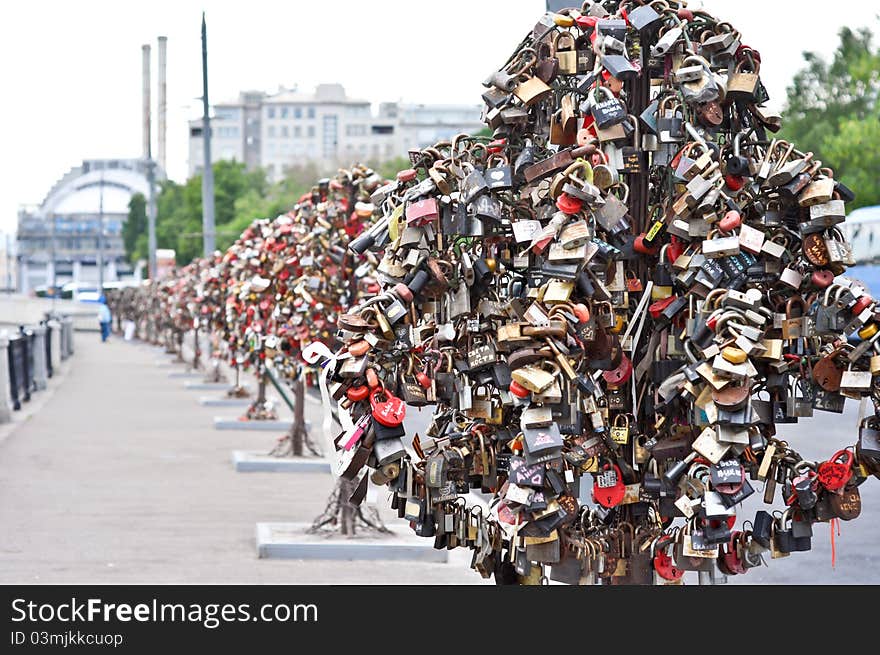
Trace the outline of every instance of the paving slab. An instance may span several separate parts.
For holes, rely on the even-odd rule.
[[[249,399],[245,398],[213,397],[208,397],[204,396],[199,398],[199,404],[208,407],[247,407],[251,402]]]
[[[331,473],[331,464],[326,458],[312,457],[277,457],[267,454],[263,451],[255,451],[235,450],[232,454],[232,460],[235,471],[240,472],[303,473]]]
[[[220,417],[214,417],[214,429],[219,430],[262,431],[284,432],[289,431],[293,423],[292,420],[240,420],[236,418]]]
[[[211,391],[225,391],[232,388],[232,385],[225,383],[188,381],[183,384],[184,389],[190,390]]]
[[[390,534],[359,533],[349,539],[340,535],[308,534],[309,523],[258,523],[256,529],[257,553],[259,558],[290,559],[302,560],[395,561],[448,562],[448,550],[433,549],[433,539],[416,537],[408,527],[392,526]]]

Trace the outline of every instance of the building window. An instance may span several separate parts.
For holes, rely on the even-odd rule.
[[[280,110],[280,116],[282,119],[288,117],[288,111],[289,111],[287,106],[283,106]]]
[[[275,116],[275,111],[274,107],[268,107],[267,110],[267,117],[270,118],[274,118]]]
[[[302,131],[300,126],[295,126],[294,129],[294,137],[297,138],[301,138],[302,135]]]
[[[346,135],[349,137],[358,137],[366,135],[366,126],[362,124],[350,124],[346,126]]]
[[[289,129],[287,125],[281,127],[281,137],[286,138],[289,136]]]
[[[307,137],[310,138],[314,138],[315,136],[315,127],[313,126],[308,126],[307,131]]]
[[[337,135],[338,119],[336,115],[325,115],[323,118],[323,138],[322,149],[324,158],[331,158],[336,154],[337,140]]]
[[[307,108],[307,118],[312,119],[314,119],[316,114],[315,112],[315,108],[311,106]]]
[[[271,138],[275,136],[275,127],[273,126],[268,126],[267,131],[267,136]]]
[[[294,118],[297,119],[301,119],[302,117],[302,108],[298,106],[294,108]]]

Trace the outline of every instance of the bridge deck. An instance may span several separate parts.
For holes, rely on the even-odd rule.
[[[168,370],[156,366],[157,350],[144,345],[126,344],[116,337],[103,346],[95,334],[77,334],[75,360],[51,399],[30,419],[0,444],[0,583],[333,583],[477,583],[481,578],[467,570],[467,561],[449,564],[270,561],[256,558],[255,531],[257,522],[309,522],[321,512],[332,485],[331,475],[321,474],[235,473],[230,462],[231,452],[242,447],[271,449],[277,435],[270,433],[252,435],[214,430],[212,420],[218,408],[199,406],[199,392],[183,390],[183,381],[168,379]],[[308,403],[313,425],[320,425],[317,405]],[[241,412],[241,408],[230,408],[230,416]]]

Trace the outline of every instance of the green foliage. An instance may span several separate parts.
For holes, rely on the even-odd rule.
[[[399,171],[411,168],[411,163],[408,157],[399,157],[372,167],[384,179],[394,180]]]
[[[146,208],[146,199],[141,193],[136,193],[131,198],[128,206],[129,210],[128,217],[122,228],[122,235],[126,256],[130,261],[135,262],[138,258],[135,254],[138,237],[146,232],[147,227]]]
[[[867,28],[854,30],[845,27],[839,32],[840,42],[830,62],[813,52],[804,52],[805,67],[797,73],[788,89],[781,137],[793,142],[799,150],[813,153],[835,170],[835,176],[856,192],[856,200],[850,208],[880,204],[880,124],[880,50],[875,47],[871,30]]]
[[[157,247],[175,249],[178,264],[183,265],[202,254],[202,176],[197,174],[181,185],[171,180],[162,182],[157,194]],[[263,212],[272,210],[271,206],[260,204],[259,199],[272,197],[264,170],[247,171],[241,162],[221,161],[214,164],[215,191],[215,225],[217,233],[217,247],[226,248],[241,232],[236,226],[243,221],[242,214],[249,213],[245,226],[254,218],[263,216]],[[134,196],[129,207],[129,216],[123,231],[127,254],[131,262],[148,258],[145,201],[142,196]]]
[[[255,218],[273,218],[289,210],[320,178],[333,175],[335,170],[323,170],[313,163],[288,167],[282,179],[275,183],[270,183],[264,170],[247,171],[242,163],[227,161],[214,163],[216,247],[224,251]],[[169,180],[162,182],[157,194],[157,247],[175,249],[177,265],[185,265],[202,254],[202,176],[197,174],[182,184]],[[146,200],[140,195],[133,197],[129,207],[129,216],[123,231],[127,256],[132,263],[148,257],[146,213]],[[400,157],[380,164],[369,164],[384,178],[393,179],[398,171],[411,167],[408,158]]]

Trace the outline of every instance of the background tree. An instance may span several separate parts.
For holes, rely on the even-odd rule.
[[[127,259],[131,262],[136,262],[138,258],[135,253],[137,246],[138,237],[146,232],[147,227],[146,208],[146,199],[143,194],[135,193],[130,199],[128,207],[129,211],[127,220],[122,227],[122,234],[123,242]]]
[[[788,89],[781,137],[793,142],[804,152],[812,151],[818,159],[828,162],[835,170],[835,175],[849,187],[856,190],[856,200],[849,209],[880,204],[880,97],[880,51],[874,45],[872,31],[868,28],[852,29],[845,27],[839,31],[840,43],[829,62],[814,52],[804,52],[805,67],[797,73]]]

